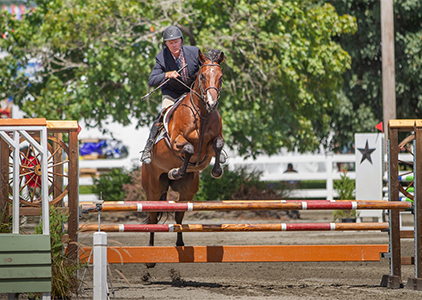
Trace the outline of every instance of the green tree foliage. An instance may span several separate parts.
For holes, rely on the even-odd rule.
[[[381,36],[380,1],[374,0],[370,1],[330,0],[339,14],[347,13],[355,17],[358,25],[357,32],[353,35],[342,35],[336,39],[344,49],[348,51],[352,59],[352,67],[344,75],[344,85],[341,100],[341,105],[337,107],[334,117],[336,134],[333,141],[338,146],[348,145],[354,138],[353,134],[357,132],[375,132],[375,125],[383,120],[382,85],[382,59]],[[414,119],[422,117],[422,76],[420,71],[422,64],[422,2],[417,0],[394,1],[395,58],[397,118]]]
[[[107,0],[103,1],[61,0],[45,1],[36,1],[38,6],[20,21],[15,20],[5,12],[1,14],[0,31],[8,37],[0,40],[0,48],[7,51],[9,55],[0,62],[1,92],[3,96],[11,94],[15,102],[31,117],[45,117],[49,119],[85,119],[91,122],[92,126],[100,125],[108,116],[112,116],[113,120],[128,125],[130,115],[135,115],[143,122],[149,122],[140,115],[154,109],[148,107],[148,102],[141,103],[140,98],[147,90],[147,80],[153,59],[149,54],[158,52],[158,43],[152,38],[151,23],[155,15],[155,8],[146,1],[142,2]],[[25,76],[22,67],[27,65],[30,60],[40,62],[43,67],[31,77]]]
[[[132,178],[129,171],[119,168],[115,168],[104,174],[102,174],[97,178],[93,177],[93,185],[91,188],[92,192],[100,197],[106,201],[120,201],[126,199],[126,191],[122,188],[128,184],[132,184]],[[142,200],[141,198],[136,200]]]
[[[227,60],[223,68],[225,82],[219,107],[223,118],[226,142],[243,154],[255,156],[260,153],[274,154],[280,147],[297,148],[302,151],[316,149],[321,141],[325,142],[332,125],[332,114],[338,104],[343,72],[351,65],[350,56],[332,38],[355,32],[356,25],[352,16],[337,14],[333,6],[320,1],[253,0],[213,1],[206,0],[160,1],[132,1],[112,0],[94,1],[72,0],[39,0],[37,9],[20,21],[13,20],[5,11],[0,14],[0,31],[8,37],[0,40],[0,47],[10,54],[0,62],[0,92],[2,96],[13,95],[15,102],[31,117],[45,117],[49,119],[86,119],[91,126],[101,126],[108,116],[121,123],[128,124],[130,115],[138,118],[140,126],[149,123],[156,110],[160,97],[158,92],[145,102],[140,98],[148,92],[147,81],[154,62],[154,56],[161,50],[161,32],[171,24],[180,26],[185,35],[185,43],[198,45],[202,50],[214,48],[225,51]],[[29,79],[20,70],[31,58],[42,62],[42,69]]]
[[[314,1],[233,1],[229,5],[223,0],[212,4],[207,1],[196,1],[196,8],[206,8],[196,15],[199,21],[193,22],[211,30],[197,32],[199,44],[224,50],[228,57],[225,75],[226,86],[221,106],[225,129],[231,143],[237,145],[240,154],[274,153],[282,147],[292,148],[297,147],[302,151],[314,149],[329,135],[331,122],[331,115],[338,102],[338,93],[342,85],[341,75],[350,64],[350,57],[339,45],[333,42],[333,37],[355,31],[355,24],[353,18],[347,15],[339,16],[331,5],[321,5]]]

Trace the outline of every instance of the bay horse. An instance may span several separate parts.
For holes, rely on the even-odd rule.
[[[224,143],[222,132],[222,123],[220,115],[217,109],[223,75],[220,64],[225,60],[224,53],[217,50],[211,50],[206,56],[199,50],[198,58],[201,65],[192,89],[185,97],[174,104],[165,115],[164,120],[168,120],[164,137],[155,144],[152,150],[152,160],[150,164],[142,164],[142,185],[145,192],[147,201],[166,200],[169,188],[179,193],[179,201],[192,201],[199,188],[199,172],[205,169],[210,163],[213,156],[215,157],[215,163],[210,174],[215,178],[219,178],[224,174],[220,164],[220,156]],[[158,224],[158,212],[151,212],[146,223],[153,224]],[[181,224],[184,216],[184,212],[175,212],[175,220],[177,224]],[[182,233],[177,233],[176,246],[184,246]],[[154,233],[150,233],[149,247],[154,245]],[[154,267],[156,264],[147,264],[147,267]],[[171,113],[171,118],[167,116]]]

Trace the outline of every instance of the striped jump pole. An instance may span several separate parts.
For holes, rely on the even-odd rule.
[[[102,212],[116,211],[158,212],[181,211],[235,211],[253,210],[257,211],[262,210],[339,210],[366,209],[397,209],[404,210],[412,208],[412,203],[407,202],[375,201],[344,201],[340,202],[322,201],[315,200],[313,201],[289,202],[263,202],[233,203],[211,202],[179,202],[157,201],[145,201],[136,203],[114,204],[103,203],[102,208]],[[89,212],[94,212],[98,210],[96,206],[84,206],[84,209]]]
[[[264,224],[179,224],[119,224],[101,225],[101,231],[108,232],[233,232],[256,231],[357,231],[380,230],[388,230],[388,223],[384,223],[286,223]],[[80,225],[80,232],[91,231],[98,231],[98,225],[94,224]]]
[[[317,200],[301,199],[292,199],[288,200],[218,200],[196,201],[189,201],[189,203],[202,203],[206,202],[217,203],[279,203],[300,202],[372,202],[377,203],[375,202],[383,203],[389,201],[383,200],[331,200],[321,199]],[[110,205],[134,204],[147,202],[156,203],[176,203],[176,201],[104,201],[100,202]],[[91,201],[81,202],[81,204],[86,206],[92,204],[97,204],[98,199],[95,201]]]

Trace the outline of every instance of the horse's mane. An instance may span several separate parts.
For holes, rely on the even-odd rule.
[[[210,60],[210,61],[214,63],[215,62],[217,62],[221,53],[221,51],[216,49],[210,49],[212,50],[208,50],[206,54],[204,54],[206,58]]]

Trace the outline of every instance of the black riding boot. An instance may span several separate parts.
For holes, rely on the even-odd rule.
[[[155,141],[162,127],[160,123],[162,122],[162,114],[161,111],[155,120],[151,128],[149,136],[145,147],[142,154],[141,161],[142,163],[149,164],[151,163],[151,151],[153,147]]]

